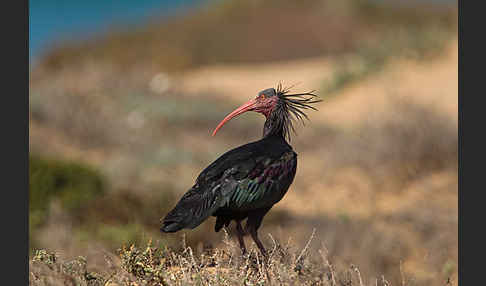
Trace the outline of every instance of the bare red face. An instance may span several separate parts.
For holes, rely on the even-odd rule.
[[[276,91],[272,88],[259,92],[256,98],[249,101],[244,104],[236,109],[225,117],[218,125],[213,132],[213,137],[217,133],[220,128],[227,122],[231,120],[231,119],[248,111],[254,111],[262,114],[268,117],[273,110],[276,105],[278,101],[278,96],[276,96]]]

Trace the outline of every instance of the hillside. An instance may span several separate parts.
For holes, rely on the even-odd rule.
[[[145,60],[115,64],[126,47],[102,61],[97,54],[106,55],[108,39],[87,43],[95,49],[91,52],[79,52],[85,47],[74,44],[68,50],[81,56],[72,56],[62,48],[54,51],[31,74],[29,102],[30,106],[29,143],[30,153],[40,157],[72,161],[74,166],[47,160],[46,175],[68,179],[67,187],[31,215],[31,252],[32,285],[46,285],[42,277],[61,286],[70,277],[88,285],[106,284],[109,276],[116,285],[144,285],[143,278],[165,279],[169,285],[179,285],[170,277],[180,277],[186,283],[239,284],[250,272],[254,284],[263,283],[268,276],[282,284],[360,285],[358,273],[366,285],[457,285],[458,237],[457,109],[458,91],[457,34],[444,25],[434,29],[436,37],[406,38],[401,49],[389,43],[345,50],[339,40],[339,52],[319,50],[308,54],[293,46],[294,54],[263,60],[250,56],[228,61],[215,55],[172,69],[161,60],[149,65]],[[194,230],[168,235],[159,233],[159,220],[191,185],[201,170],[228,149],[260,138],[263,118],[256,114],[246,114],[231,122],[213,138],[209,133],[227,113],[265,88],[276,86],[280,82],[298,91],[316,90],[324,100],[305,126],[299,126],[291,144],[299,155],[299,165],[295,181],[285,198],[275,206],[263,222],[260,235],[267,246],[274,246],[274,264],[262,265],[254,256],[245,261],[237,258],[236,251],[223,233],[213,233],[213,217]],[[90,202],[72,206],[68,202],[91,176],[103,179],[99,192],[83,198]],[[86,178],[73,176],[78,164],[90,166]],[[361,8],[352,5],[340,8],[343,12],[366,15]],[[139,54],[154,46],[150,32],[144,48],[130,46]],[[162,252],[152,256],[146,245],[149,240]],[[200,21],[216,10],[209,10],[188,21]],[[66,274],[64,265],[78,265],[75,272]],[[135,266],[139,258],[147,268],[141,272]],[[140,37],[147,34],[126,32],[123,37]],[[306,254],[301,266],[298,258],[304,248]],[[75,262],[78,255],[84,256],[88,263]],[[301,7],[300,17],[309,13],[308,7]],[[63,60],[61,65],[52,65],[53,57]],[[38,248],[47,249],[46,253],[34,253]],[[202,38],[214,39],[198,30]],[[440,38],[440,46],[431,44]],[[238,50],[228,48],[234,56]]]

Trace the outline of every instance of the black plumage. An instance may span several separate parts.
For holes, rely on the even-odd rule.
[[[240,146],[225,153],[201,172],[192,188],[186,192],[174,208],[167,215],[163,220],[161,231],[166,232],[175,232],[185,228],[195,228],[210,216],[216,216],[215,232],[217,232],[224,226],[228,226],[233,219],[236,223],[236,228],[241,249],[245,253],[246,249],[243,239],[245,232],[240,222],[247,218],[246,229],[264,255],[266,250],[258,237],[257,231],[261,224],[263,218],[273,205],[282,199],[295,177],[297,165],[297,155],[286,140],[290,140],[290,131],[293,130],[292,120],[302,120],[307,117],[301,109],[314,108],[308,104],[319,102],[312,92],[300,94],[288,94],[288,90],[283,90],[280,85],[277,90],[271,88],[260,92],[258,96],[227,116],[214,131],[213,136],[219,128],[232,118],[247,111],[254,111],[264,114],[267,119],[264,126],[263,139]]]

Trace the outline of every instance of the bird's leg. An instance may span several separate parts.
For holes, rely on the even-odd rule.
[[[244,231],[241,225],[241,223],[240,221],[236,221],[236,227],[238,239],[242,253],[244,256],[247,252],[246,247],[244,242],[244,238],[243,237],[245,232]]]
[[[257,245],[260,251],[265,258],[267,255],[266,251],[261,241],[259,240],[257,231],[255,227],[251,226],[248,230],[252,238]]]
[[[267,208],[261,209],[249,215],[246,225],[246,228],[250,234],[252,238],[257,245],[261,253],[264,257],[267,257],[267,253],[261,241],[259,240],[257,231],[261,224],[264,216],[269,211],[271,207]]]

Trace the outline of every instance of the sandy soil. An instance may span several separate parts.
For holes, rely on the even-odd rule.
[[[406,96],[433,105],[446,112],[452,117],[457,118],[458,68],[458,44],[456,39],[449,46],[444,55],[433,61],[428,61],[424,64],[416,61],[397,60],[391,63],[381,72],[358,84],[348,86],[345,90],[340,91],[340,95],[320,107],[320,113],[312,115],[313,120],[322,120],[329,123],[340,124],[353,124],[368,116],[375,110],[385,108],[385,99],[390,96]],[[273,87],[279,82],[288,85],[297,84],[294,90],[302,91],[322,89],[323,80],[328,79],[332,73],[331,61],[326,57],[267,64],[223,65],[207,67],[187,72],[175,79],[177,88],[185,92],[196,94],[201,92],[223,94],[241,101],[251,98],[259,91],[267,87]]]

